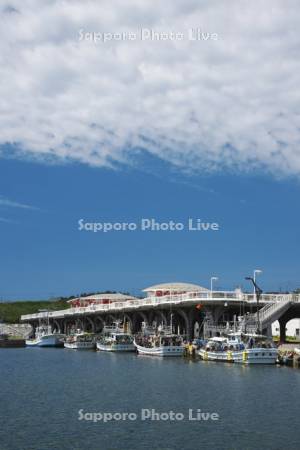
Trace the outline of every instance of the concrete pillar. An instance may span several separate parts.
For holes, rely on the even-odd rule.
[[[54,329],[55,330],[59,333],[61,333],[61,325],[58,320],[54,319],[52,325],[52,333]]]
[[[269,324],[267,328],[267,335],[271,340],[272,338],[272,324]]]
[[[200,325],[198,321],[195,321],[193,329],[193,334],[195,338],[198,338],[199,337]]]
[[[91,327],[92,333],[95,333],[95,325],[94,321],[89,317],[84,318],[86,319],[86,324],[89,323]]]
[[[95,331],[96,333],[101,331],[105,325],[105,319],[103,318],[104,317],[99,315],[94,318]]]
[[[138,330],[138,323],[137,314],[134,313],[132,316],[131,331],[134,334],[138,332],[139,331],[141,330]]]
[[[69,330],[70,320],[66,319],[64,321],[63,319],[63,324],[62,329],[64,334],[68,334],[69,332]]]
[[[191,338],[199,337],[201,333],[202,335],[203,333],[203,322],[205,314],[201,307],[201,309],[197,309],[196,307],[192,306],[188,311],[188,315],[189,325],[191,332]]]
[[[218,306],[214,308],[212,312],[214,322],[217,323],[218,323],[219,320],[224,313],[226,307],[220,306]]]
[[[263,334],[267,336],[271,339],[272,337],[272,324],[270,324],[265,328],[263,330]]]
[[[133,321],[129,314],[124,314],[124,329],[126,333],[132,334],[133,330]]]
[[[85,325],[84,320],[83,320],[79,318],[77,318],[76,321],[76,329],[81,329],[79,330],[85,331],[85,327],[86,329]]]
[[[149,326],[149,316],[152,314],[145,314],[145,312],[141,311],[137,311],[133,313],[131,313],[131,329],[133,334],[137,333],[141,331],[141,322],[145,322],[146,326]]]
[[[146,325],[149,325],[149,321],[147,316],[145,312],[139,311],[138,313],[142,318]]]
[[[110,314],[107,316],[107,319],[110,319],[111,323],[114,323],[118,321],[118,319],[116,315]]]
[[[178,309],[177,312],[184,318],[185,324],[185,332],[187,340],[191,340],[193,337],[193,331],[191,325],[191,323],[189,319],[188,315],[186,311],[182,309]]]
[[[156,315],[160,317],[163,324],[164,325],[166,326],[168,322],[167,319],[167,318],[163,311],[157,310],[156,313],[158,314]]]
[[[287,321],[282,318],[277,321],[279,321],[280,331],[280,342],[285,342],[286,338],[286,325]]]
[[[31,332],[29,336],[29,338],[34,338],[35,336],[36,329],[37,327],[37,323],[33,322],[30,323],[30,324],[32,328]]]

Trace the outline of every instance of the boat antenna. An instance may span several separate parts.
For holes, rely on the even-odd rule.
[[[173,314],[171,311],[170,318],[170,324],[171,334],[173,334]]]

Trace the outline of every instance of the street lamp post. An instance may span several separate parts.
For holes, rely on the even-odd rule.
[[[212,278],[211,276],[210,283],[210,287],[211,293],[212,295],[213,287],[213,281],[219,280],[218,279],[218,277],[213,276]]]
[[[262,270],[258,269],[255,269],[253,272],[253,279],[255,283],[256,281],[256,276],[262,273]],[[253,293],[255,297],[256,294],[255,285],[253,288]]]
[[[254,278],[255,277],[245,277],[246,280],[250,280],[251,281],[253,285],[255,290],[255,294],[257,305],[257,334],[261,333],[260,332],[260,324],[259,307],[259,303],[260,297],[263,291],[262,290],[257,284]]]

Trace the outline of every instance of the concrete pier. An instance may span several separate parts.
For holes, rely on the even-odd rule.
[[[233,291],[212,291],[197,285],[193,285],[185,283],[166,283],[145,289],[146,297],[141,299],[121,294],[102,294],[90,297],[81,297],[70,301],[70,308],[58,311],[44,312],[22,316],[20,321],[29,323],[35,328],[41,320],[49,320],[53,330],[68,334],[70,329],[79,328],[84,331],[96,333],[101,332],[104,326],[121,320],[128,332],[135,333],[140,332],[143,322],[148,325],[172,324],[173,332],[185,335],[188,340],[206,334],[212,336],[234,324],[238,324],[239,316],[245,316],[245,331],[253,331],[256,326],[256,314],[251,313],[256,309],[256,299],[254,294],[243,293],[239,288]],[[270,336],[271,330],[271,325],[275,320],[279,320],[281,341],[285,340],[285,324],[292,318],[300,317],[300,296],[295,294],[262,294],[260,301],[260,318],[261,332]]]

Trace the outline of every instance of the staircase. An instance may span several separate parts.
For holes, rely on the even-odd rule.
[[[279,319],[289,308],[291,304],[291,299],[286,299],[288,300],[283,300],[271,303],[266,304],[264,307],[259,310],[259,315],[261,328],[263,329],[270,325],[275,321]],[[250,314],[247,319],[247,323],[254,323],[257,319],[257,314]]]

